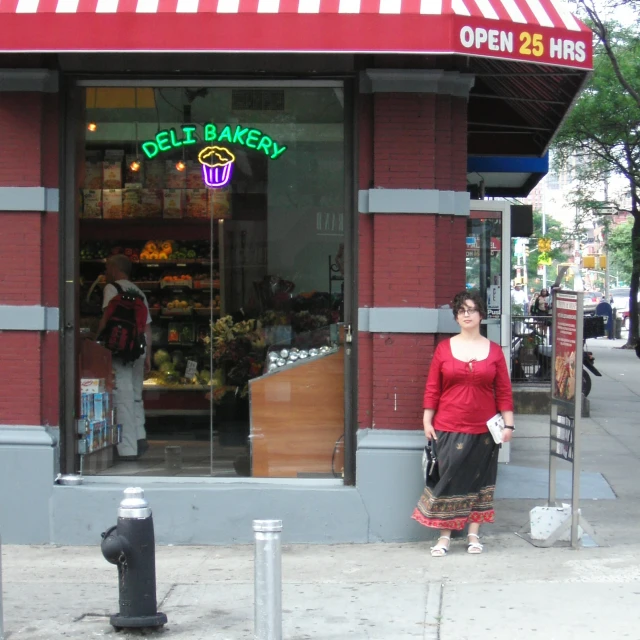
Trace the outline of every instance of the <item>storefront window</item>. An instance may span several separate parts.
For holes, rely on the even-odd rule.
[[[146,296],[151,316],[151,370],[144,374],[142,402],[122,408],[130,393],[128,378],[118,375],[119,360],[115,358],[114,425],[122,425],[122,445],[114,446],[119,430],[97,423],[95,412],[87,412],[88,392],[79,399],[79,411],[86,416],[82,459],[85,473],[131,475],[333,477],[341,475],[340,443],[344,428],[344,362],[343,349],[345,189],[343,88],[321,87],[86,88],[86,145],[78,169],[80,191],[79,238],[81,378],[94,380],[109,367],[104,351],[88,339],[95,336],[103,311],[106,263],[112,255],[124,255],[132,265],[130,281]],[[135,452],[123,444],[139,442]]]

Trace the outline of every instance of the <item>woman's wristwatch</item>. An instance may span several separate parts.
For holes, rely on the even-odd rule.
[[[510,431],[515,431],[515,427],[512,425],[505,425],[504,428],[507,429],[512,430]]]

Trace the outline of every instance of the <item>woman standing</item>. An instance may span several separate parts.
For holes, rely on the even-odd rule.
[[[480,335],[480,322],[486,315],[485,302],[478,292],[464,291],[455,296],[453,303],[453,314],[461,329],[461,333],[440,343],[436,349],[425,388],[423,421],[425,436],[436,441],[440,479],[434,487],[426,487],[412,517],[424,526],[440,529],[440,537],[430,553],[435,557],[444,556],[448,552],[452,530],[462,530],[468,524],[468,553],[480,554],[483,548],[479,541],[479,528],[481,523],[494,521],[493,496],[496,482],[499,447],[494,441],[485,423],[499,411],[506,422],[502,442],[510,442],[514,428],[513,404],[510,380],[504,356],[500,346]]]

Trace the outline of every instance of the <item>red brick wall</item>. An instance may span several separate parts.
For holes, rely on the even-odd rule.
[[[40,359],[41,343],[41,336],[38,332],[30,331],[0,331],[0,357],[2,364],[2,372],[0,376],[0,423],[18,425],[42,425],[40,412],[41,400],[41,363]]]
[[[54,94],[26,93],[0,93],[0,187],[57,187],[59,181],[58,96]],[[59,357],[59,332],[15,331],[0,331],[0,361],[4,364],[0,373],[0,424],[55,425],[59,423],[58,373]],[[0,305],[29,305],[57,307],[59,303],[58,292],[58,214],[38,212],[0,212],[0,238],[2,242],[3,268],[0,274]]]
[[[42,167],[41,162],[42,152],[43,96],[38,93],[2,93],[0,101],[0,163],[0,186],[30,187],[42,185]],[[57,120],[47,118],[47,126],[57,127]]]
[[[0,212],[0,237],[2,245],[3,267],[0,271],[0,304],[9,305],[41,305],[42,294],[41,277],[41,235],[42,213],[16,213]]]
[[[428,364],[432,359],[435,346],[435,336],[431,334],[374,334],[373,341],[374,366],[373,371],[373,417],[372,424],[373,428],[394,429],[421,429],[422,400],[428,368]]]
[[[433,307],[435,302],[436,270],[436,251],[435,216],[417,215],[373,215],[374,223],[374,236],[376,240],[374,247],[374,307]]]
[[[364,99],[360,111],[359,188],[466,190],[466,162],[467,103],[465,99],[431,94],[379,94]],[[465,286],[465,252],[466,218],[440,215],[412,215],[399,211],[392,214],[359,215],[359,306],[436,308],[451,301],[453,295]],[[424,386],[435,346],[442,337],[434,334],[375,334],[362,332],[359,336],[358,428],[420,429]],[[373,118],[373,141],[369,138],[371,114]],[[372,173],[369,167],[368,152],[373,154]]]

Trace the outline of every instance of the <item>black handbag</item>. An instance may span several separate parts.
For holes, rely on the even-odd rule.
[[[422,462],[424,478],[425,478],[425,486],[434,486],[439,481],[440,477],[436,449],[436,445],[434,440],[429,440],[424,449]]]

